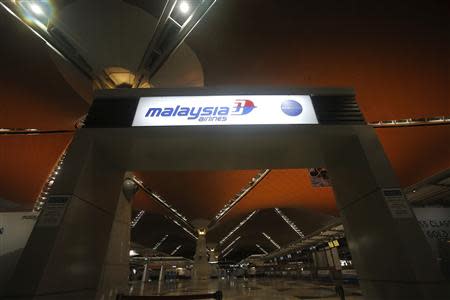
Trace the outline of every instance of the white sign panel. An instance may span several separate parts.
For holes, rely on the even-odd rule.
[[[441,241],[446,242],[450,240],[450,208],[438,207],[439,208],[431,207],[425,208],[414,208],[414,211],[419,223],[427,238],[431,241]]]
[[[186,126],[201,125],[205,126],[210,125],[246,125],[269,124],[319,124],[312,103],[310,96],[298,95],[228,95],[224,96],[190,96],[148,97],[140,98],[132,126]]]
[[[412,218],[413,216],[411,209],[408,204],[400,188],[392,188],[390,189],[382,189],[382,191],[384,198],[393,218]]]

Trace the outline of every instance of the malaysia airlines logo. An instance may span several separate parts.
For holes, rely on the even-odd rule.
[[[189,120],[197,120],[200,122],[213,122],[215,121],[226,122],[229,116],[235,116],[246,115],[252,112],[256,107],[252,101],[247,99],[239,99],[235,101],[234,106],[200,106],[202,107],[194,106],[184,106],[178,105],[174,107],[150,107],[147,111],[145,115],[146,118],[173,117],[185,117]]]
[[[236,100],[235,102],[235,106],[232,108],[236,109],[232,112],[232,115],[245,115],[250,113],[256,107],[253,102],[253,101],[245,99],[243,100]]]

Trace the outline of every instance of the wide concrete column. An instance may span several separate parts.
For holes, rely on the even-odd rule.
[[[197,226],[198,238],[196,244],[196,249],[194,257],[194,261],[192,273],[192,280],[206,280],[210,279],[211,271],[209,263],[208,252],[206,242],[206,235],[207,231],[206,227],[207,221],[206,221],[204,226]]]
[[[374,130],[366,126],[354,127],[353,132],[349,134],[348,126],[342,130],[334,129],[322,135],[322,148],[326,165],[329,171],[337,203],[345,229],[346,235],[365,299],[450,299],[449,283],[444,281],[436,260],[415,217],[402,193],[398,197],[399,184]]]
[[[130,204],[121,191],[124,177],[124,170],[119,170],[97,146],[84,130],[79,130],[69,148],[62,168],[52,187],[48,200],[41,213],[25,248],[3,299],[113,299],[115,292],[127,283],[129,243]]]

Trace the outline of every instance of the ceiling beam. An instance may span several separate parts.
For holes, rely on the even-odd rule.
[[[141,61],[136,75],[133,87],[137,88],[146,81],[150,82],[152,78],[162,66],[179,47],[196,26],[202,19],[217,0],[202,0],[185,2],[185,0],[167,0],[154,32]],[[181,9],[181,5],[188,3],[196,3],[195,7],[191,7],[189,12],[179,13],[176,9]],[[176,20],[176,15],[180,15],[187,14]]]

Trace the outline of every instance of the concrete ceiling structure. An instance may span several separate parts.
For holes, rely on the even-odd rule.
[[[295,0],[272,1],[268,0],[219,0],[186,40],[188,56],[194,55],[201,64],[204,86],[275,86],[354,87],[359,104],[368,122],[450,115],[450,4],[445,1],[411,1],[407,4],[391,1],[339,1],[323,0],[311,2]],[[36,36],[1,8],[0,16],[2,71],[0,75],[0,128],[36,128],[42,130],[74,130],[74,124],[89,108],[86,84],[80,84]],[[241,253],[255,253],[255,242],[270,251],[271,244],[260,234],[262,228],[281,244],[289,243],[296,235],[273,211],[273,207],[280,207],[306,234],[312,232],[338,215],[331,188],[312,188],[306,170],[274,170],[242,200],[211,234],[211,239],[216,242],[253,210],[262,209],[241,234]],[[0,198],[19,204],[22,208],[31,209],[58,158],[70,142],[74,132],[62,132],[57,134],[17,135],[0,135]],[[163,172],[139,173],[141,179],[191,219],[210,218],[255,175],[258,170],[223,170],[212,172]],[[450,125],[378,128],[377,133],[403,187],[412,185],[450,167]],[[138,193],[134,208],[149,211],[134,230],[133,237],[137,242],[150,247],[168,233],[166,252],[185,242],[183,255],[193,255],[193,239],[161,215],[164,211],[145,195]],[[70,34],[81,36],[80,43],[84,48],[93,45],[86,54],[101,69],[108,64],[98,60],[111,44],[99,34],[87,36],[90,27],[71,13],[71,8],[78,9],[94,1],[67,0],[55,2],[55,9]],[[127,8],[130,14],[124,13],[110,20],[111,38],[119,31],[136,29],[143,45],[150,39],[151,30],[145,31],[130,15],[147,20],[157,20],[166,1],[114,0],[115,5]],[[123,63],[131,53],[126,50],[130,43],[116,39],[113,44],[118,51],[113,64],[133,69],[137,62]],[[193,77],[187,71],[184,81],[170,80],[171,71],[161,70],[159,86],[177,86]],[[108,11],[95,3],[96,9],[91,11],[90,21]],[[190,64],[184,64],[183,70],[190,70]]]

